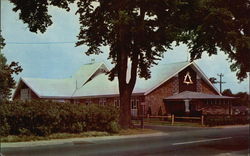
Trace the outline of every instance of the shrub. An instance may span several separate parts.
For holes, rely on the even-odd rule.
[[[248,124],[250,120],[249,119],[247,115],[206,115],[204,119],[205,126],[206,125],[210,126],[227,125],[244,124]]]
[[[89,131],[96,131],[117,132],[118,111],[115,107],[107,105],[108,106],[101,106],[93,104],[88,106],[81,104],[61,103],[49,101],[11,101],[5,101],[1,104],[0,108],[1,136],[12,135],[30,135],[45,136],[49,135],[53,133],[79,133]]]

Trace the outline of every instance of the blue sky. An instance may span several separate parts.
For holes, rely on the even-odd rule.
[[[18,13],[12,12],[13,5],[6,0],[1,0],[1,24],[2,34],[5,39],[6,45],[2,51],[8,60],[8,62],[14,61],[18,61],[23,68],[23,72],[15,77],[16,81],[21,77],[59,78],[70,77],[81,65],[88,63],[93,59],[97,61],[103,61],[110,66],[110,62],[107,58],[109,50],[109,47],[102,47],[104,53],[97,56],[95,55],[87,56],[83,53],[87,50],[86,46],[75,47],[75,43],[77,40],[77,36],[79,31],[78,16],[76,16],[74,6],[71,12],[67,12],[61,9],[51,7],[48,12],[52,15],[53,25],[49,27],[44,34],[37,34],[29,32],[28,27],[19,20]],[[217,77],[218,79],[217,73],[223,73],[224,75],[223,80],[227,83],[223,84],[223,89],[230,88],[233,92],[248,91],[248,78],[239,84],[234,72],[231,72],[229,67],[230,65],[227,60],[227,56],[222,52],[215,56],[209,57],[205,54],[202,57],[202,59],[195,61],[208,77]],[[166,52],[163,59],[158,63],[162,64],[183,61],[187,61],[187,46],[182,45]],[[218,85],[216,85],[217,89]]]

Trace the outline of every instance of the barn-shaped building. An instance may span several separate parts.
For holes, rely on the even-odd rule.
[[[152,68],[151,78],[147,80],[138,77],[132,96],[131,103],[131,111],[133,116],[138,115],[138,110],[142,103],[145,108],[145,112],[153,115],[164,114],[195,114],[199,113],[206,114],[230,114],[232,106],[231,103],[232,97],[222,96],[197,65],[193,62],[179,62],[177,63],[159,65]],[[63,79],[22,78],[20,78],[12,99],[19,99],[23,100],[36,99],[54,100],[63,102],[68,101],[72,103],[77,103],[90,104],[94,103],[99,104],[113,104],[119,106],[119,96],[118,81],[116,77],[113,81],[108,80],[108,75],[106,74],[109,70],[107,66],[103,62],[93,63],[83,65],[72,77]]]

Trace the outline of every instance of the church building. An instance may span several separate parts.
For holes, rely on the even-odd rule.
[[[131,102],[131,112],[133,116],[137,116],[140,113],[139,108],[144,107],[145,113],[143,114],[159,115],[170,114],[183,115],[188,114],[192,115],[199,114],[232,114],[232,97],[222,96],[198,66],[193,62],[179,62],[177,63],[157,65],[151,69],[151,78],[147,80],[138,77],[133,92]],[[22,77],[19,81],[16,89],[13,95],[13,100],[22,99],[20,100],[40,99],[74,103],[91,104],[99,104],[103,105],[110,104],[115,105],[119,107],[119,93],[117,76],[113,81],[108,80],[108,75],[106,74],[109,70],[107,66],[102,62],[97,63],[84,64],[75,74],[68,78],[60,79],[27,78]]]

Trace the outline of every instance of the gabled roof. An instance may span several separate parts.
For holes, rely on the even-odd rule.
[[[78,82],[76,82],[77,84],[77,88],[80,88],[81,87],[90,80],[90,78],[94,75],[97,70],[101,68],[106,71],[108,71],[108,69],[104,63],[102,62],[98,62],[100,63],[91,63],[83,65],[72,77],[74,79]]]
[[[75,89],[76,83],[74,80],[69,78],[65,79],[49,79],[31,78],[22,78],[22,81],[34,92],[41,98],[52,97],[64,97],[71,98],[72,94]]]
[[[220,95],[221,95],[217,88],[211,83],[207,77],[202,71],[196,64],[195,62],[189,62],[185,61],[187,62],[181,62],[169,64],[160,65],[156,66],[152,69],[151,78],[148,80],[142,79],[138,79],[135,87],[134,92],[144,92],[144,95],[146,95],[150,93],[157,88],[170,79],[174,76],[175,76],[180,72],[189,66],[191,66],[192,69],[195,70],[198,75],[212,88]]]
[[[104,96],[119,95],[119,87],[117,77],[112,81],[108,80],[108,75],[104,74],[108,71],[107,67],[103,62],[97,63],[87,64],[81,67],[71,78],[61,79],[49,79],[27,78],[23,78],[19,79],[24,83],[35,93],[41,98],[82,98],[98,96]],[[195,63],[185,62],[179,62],[177,63],[158,65],[151,69],[151,78],[147,80],[138,77],[132,94],[139,94],[146,95],[150,93],[164,83],[170,79],[175,76],[181,71],[190,65],[197,73],[205,81],[220,95],[217,89],[213,86],[205,75],[198,67]],[[17,91],[20,87],[15,90],[14,96]],[[19,81],[18,87],[20,83]]]
[[[13,95],[13,97],[15,97],[17,92],[20,88],[20,85],[23,83],[29,87],[38,97],[43,98],[72,98],[73,95],[77,88],[80,88],[85,84],[92,78],[93,78],[98,70],[98,69],[102,69],[104,73],[105,72],[109,70],[103,62],[97,62],[99,63],[94,63],[86,64],[79,69],[71,78],[59,79],[49,79],[33,78],[29,78],[21,77],[17,85],[17,89],[15,91]]]
[[[104,96],[119,95],[118,81],[116,77],[113,81],[111,81],[108,79],[108,75],[104,73],[102,73],[95,77],[89,82],[85,84],[85,85],[78,89],[76,91],[73,96],[75,98],[85,97],[89,97],[100,96],[100,95]]]
[[[145,95],[149,94],[151,92],[155,89],[157,88],[165,82],[177,74],[182,70],[191,64],[189,63],[191,62],[177,62],[179,63],[165,64],[156,66],[151,69],[151,78],[147,80],[146,80],[142,78],[138,78],[135,87],[134,92],[144,92]]]
[[[178,94],[175,94],[175,95],[164,98],[165,101],[178,100],[185,100],[200,99],[234,99],[234,97],[225,96],[210,94],[203,93],[199,92],[185,91]]]

